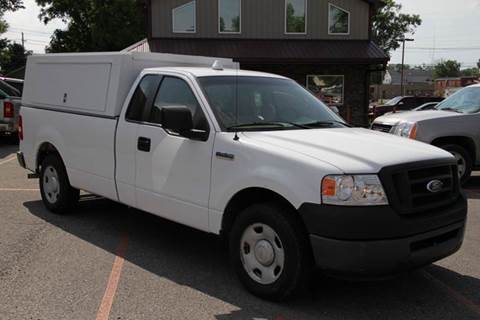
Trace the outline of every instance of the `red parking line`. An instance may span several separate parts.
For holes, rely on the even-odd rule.
[[[441,288],[452,298],[462,304],[468,308],[473,312],[480,316],[480,305],[474,302],[463,295],[459,292],[448,285],[442,281],[435,277],[430,273],[426,271],[423,272],[425,278],[431,281],[436,285]]]
[[[123,267],[124,262],[124,258],[127,250],[128,244],[128,237],[125,233],[121,238],[120,243],[117,249],[116,253],[116,257],[113,264],[112,269],[102,301],[98,310],[96,320],[108,320],[111,309],[120,278]]]

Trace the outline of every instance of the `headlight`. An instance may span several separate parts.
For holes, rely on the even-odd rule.
[[[417,124],[415,123],[409,123],[406,122],[395,125],[391,132],[392,134],[407,138],[415,139],[416,138],[417,128]]]
[[[331,175],[324,178],[322,182],[322,202],[326,204],[346,206],[373,206],[388,205],[388,200],[382,185],[377,175],[346,175],[336,176]]]

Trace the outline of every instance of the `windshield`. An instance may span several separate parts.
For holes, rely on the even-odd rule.
[[[480,112],[480,87],[468,87],[463,89],[451,96],[441,103],[435,108],[438,110],[451,111],[460,113],[464,113],[468,114]]]
[[[403,98],[404,97],[398,96],[400,97],[396,97],[392,99],[385,103],[385,105],[389,106],[393,106],[398,104]]]
[[[219,123],[223,130],[232,131],[241,130],[269,130],[302,129],[334,127],[346,127],[344,120],[338,116],[319,100],[302,87],[292,80],[263,77],[252,77],[217,76],[213,77],[199,77],[199,82]],[[238,111],[236,107],[238,102]]]

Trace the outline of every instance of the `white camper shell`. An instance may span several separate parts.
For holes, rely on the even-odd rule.
[[[30,78],[25,85],[22,102],[23,106],[33,106],[52,110],[73,112],[98,116],[115,117],[120,114],[123,104],[132,85],[142,70],[147,68],[168,67],[211,67],[216,61],[227,68],[238,68],[237,64],[230,59],[166,54],[117,52],[113,53],[83,53],[36,55],[28,58],[27,73]]]

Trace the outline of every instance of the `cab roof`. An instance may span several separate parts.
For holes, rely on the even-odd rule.
[[[225,76],[241,76],[260,77],[264,77],[282,79],[288,79],[283,76],[267,73],[253,71],[230,69],[216,70],[212,68],[202,67],[163,67],[159,68],[153,68],[145,69],[145,72],[153,72],[151,73],[160,72],[171,72],[187,74],[193,75],[195,77]]]

